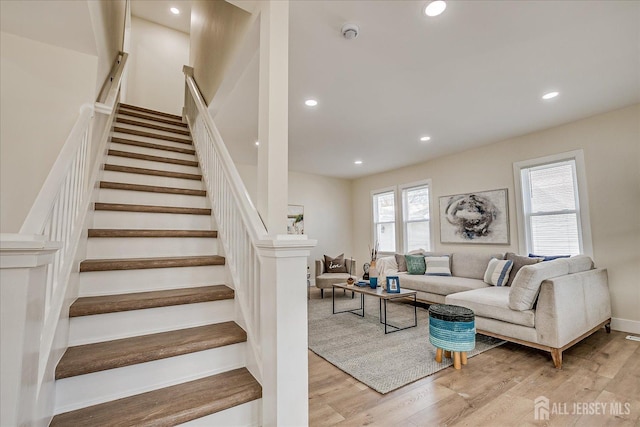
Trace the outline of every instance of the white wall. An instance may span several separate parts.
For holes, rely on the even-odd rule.
[[[1,32],[0,86],[1,90],[0,113],[0,230],[4,233],[18,232],[72,127],[78,117],[80,106],[84,103],[93,103],[95,94],[97,65],[96,56],[42,43],[7,33]]]
[[[584,149],[595,264],[608,269],[614,319],[617,325],[627,325],[626,330],[640,328],[640,255],[640,104],[542,131],[526,135],[412,166],[355,180],[352,198],[354,242],[370,242],[372,233],[371,190],[431,178],[434,208],[432,217],[435,251],[518,252],[518,242],[513,171],[514,162],[580,149]],[[439,215],[437,211],[438,197],[447,195],[502,188],[508,188],[511,245],[447,245],[439,243]],[[356,256],[360,259],[366,256],[366,245],[357,245]]]
[[[346,257],[353,256],[357,263],[359,271],[367,259],[355,257],[351,221],[352,216],[351,193],[351,184],[349,180],[295,172],[289,172],[288,186],[289,190],[288,198],[289,204],[304,205],[305,234],[311,239],[315,239],[318,243],[316,247],[312,249],[308,264],[314,278],[314,259],[322,259],[323,255],[335,256],[344,253]],[[253,165],[235,164],[251,197],[255,202],[257,191],[257,167]],[[367,243],[363,243],[365,251]]]
[[[184,102],[184,76],[182,72],[183,65],[189,65],[189,35],[185,33],[156,24],[134,16],[131,21],[131,49],[129,59],[127,89],[127,103],[174,114],[181,115]]]

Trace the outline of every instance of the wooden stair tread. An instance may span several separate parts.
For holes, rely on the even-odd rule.
[[[54,427],[71,426],[134,426],[143,427],[176,425],[208,415],[261,398],[262,390],[260,385],[245,367],[188,382],[144,393],[57,415],[53,419],[50,426]]]
[[[57,366],[55,374],[56,379],[67,378],[162,359],[238,343],[246,341],[246,332],[233,321],[140,336],[70,347],[66,351]]]
[[[104,170],[147,175],[167,177],[171,178],[175,178],[195,180],[202,180],[202,175],[168,171],[159,170],[126,166],[107,164],[104,165]]]
[[[110,142],[116,143],[147,148],[180,153],[187,154],[195,155],[196,151],[193,149],[184,148],[168,146],[160,144],[156,144],[142,141],[139,141],[116,137],[112,137]]]
[[[217,230],[175,230],[153,229],[88,229],[88,237],[93,238],[168,238],[166,237],[179,238],[187,237],[194,238],[217,238]]]
[[[167,257],[141,258],[98,259],[93,259],[85,260],[80,263],[80,272],[105,271],[143,269],[185,267],[223,265],[225,264],[225,258],[218,255],[208,255],[205,256]]]
[[[137,118],[154,121],[167,124],[170,124],[187,128],[188,127],[187,123],[182,122],[181,120],[159,117],[146,114],[133,110],[120,109],[118,112],[119,115],[124,115]]]
[[[211,215],[211,208],[197,208],[183,207],[165,206],[145,205],[97,202],[95,205],[95,210],[108,211],[142,212],[151,213],[189,214],[196,215]]]
[[[189,166],[198,167],[198,162],[196,161],[177,159],[172,158],[149,155],[109,149],[107,154],[113,156],[131,158],[135,159],[151,161],[181,165],[185,166]]]
[[[187,139],[178,137],[171,136],[158,134],[156,133],[143,131],[115,126],[113,132],[125,133],[128,134],[152,138],[181,143],[192,145],[191,139]]]
[[[182,117],[178,115],[168,113],[150,109],[129,104],[123,103],[119,103],[119,107],[131,110],[135,110],[138,111],[170,118],[177,120],[182,120]]]
[[[121,123],[131,125],[157,130],[189,136],[190,132],[185,129],[178,129],[172,128],[165,126],[148,123],[119,117],[117,117],[116,120],[117,123]]]
[[[108,189],[112,189],[147,192],[159,193],[174,194],[194,196],[198,196],[202,197],[206,196],[206,190],[201,190],[187,189],[170,187],[135,184],[123,183],[107,181],[100,181],[100,188]]]
[[[69,317],[76,317],[101,314],[169,306],[234,299],[234,291],[225,285],[214,285],[210,286],[135,293],[79,298],[70,306]]]

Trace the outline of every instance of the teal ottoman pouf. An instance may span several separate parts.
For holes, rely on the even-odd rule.
[[[450,357],[450,353],[453,352],[454,366],[455,369],[460,369],[462,364],[467,364],[467,352],[475,349],[475,320],[473,311],[467,308],[455,305],[441,304],[436,304],[429,307],[429,342],[437,348],[435,360],[439,363],[442,361],[443,349],[445,352],[445,357]]]

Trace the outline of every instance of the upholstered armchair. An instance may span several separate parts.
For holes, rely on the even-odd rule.
[[[323,260],[316,260],[315,264],[316,272],[315,286],[321,290],[321,297],[324,298],[324,289],[331,288],[333,284],[345,283],[350,276],[357,280],[356,269],[356,261],[352,259],[350,260],[346,260],[347,264],[347,269],[352,273],[329,273],[325,271],[325,265]],[[349,261],[351,265],[349,270]]]

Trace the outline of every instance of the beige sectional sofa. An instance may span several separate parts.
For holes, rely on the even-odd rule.
[[[555,368],[562,368],[562,351],[604,326],[609,331],[611,316],[610,301],[606,269],[595,269],[589,256],[581,255],[523,266],[516,274],[510,287],[489,285],[483,281],[485,271],[491,258],[503,259],[504,254],[486,254],[452,253],[450,257],[451,276],[411,275],[405,272],[399,272],[395,257],[380,258],[377,263],[382,281],[386,276],[397,275],[400,279],[400,288],[416,290],[418,299],[430,303],[444,303],[468,307],[476,313],[476,332],[551,352]]]

